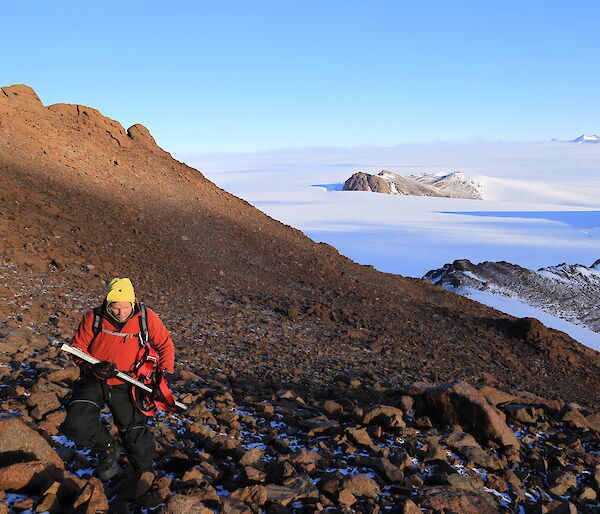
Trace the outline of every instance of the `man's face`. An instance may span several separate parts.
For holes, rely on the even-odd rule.
[[[111,313],[114,317],[120,321],[124,321],[128,319],[131,314],[133,310],[133,305],[129,302],[123,301],[121,302],[114,302],[109,305],[109,309]]]

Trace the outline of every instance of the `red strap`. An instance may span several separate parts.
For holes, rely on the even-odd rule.
[[[175,401],[169,389],[168,384],[161,371],[157,369],[159,360],[157,352],[150,344],[146,344],[139,350],[134,371],[135,378],[153,389],[151,393],[132,386],[132,397],[135,405],[138,410],[147,416],[154,415],[158,409],[171,412],[175,410]]]

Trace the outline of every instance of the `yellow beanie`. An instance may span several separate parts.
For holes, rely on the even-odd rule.
[[[135,294],[133,286],[129,278],[113,278],[109,284],[109,290],[106,297],[106,302],[107,304],[124,301],[135,304]]]

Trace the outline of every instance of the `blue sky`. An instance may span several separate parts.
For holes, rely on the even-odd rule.
[[[600,17],[600,2],[590,0],[573,3],[561,1],[441,1],[419,2],[387,1],[196,1],[150,2],[31,2],[21,8],[14,1],[2,6],[3,50],[0,65],[1,85],[24,83],[34,87],[45,104],[62,102],[89,105],[127,126],[140,122],[148,127],[162,147],[175,154],[218,151],[233,152],[286,147],[388,145],[410,142],[494,140],[526,140],[571,139],[583,133],[600,133],[600,113],[597,21]]]

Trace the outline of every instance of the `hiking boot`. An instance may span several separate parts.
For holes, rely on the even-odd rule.
[[[96,473],[99,479],[103,481],[109,480],[122,470],[121,469],[118,460],[121,454],[122,446],[118,439],[113,438],[112,441],[101,447],[97,447],[97,451],[99,464]]]

